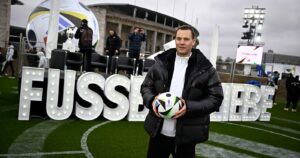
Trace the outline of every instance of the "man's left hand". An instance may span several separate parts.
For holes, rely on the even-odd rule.
[[[182,104],[183,104],[181,109],[175,113],[174,117],[172,118],[175,119],[179,118],[185,115],[186,113],[186,109],[187,111],[186,107],[186,103],[184,99],[181,99]]]

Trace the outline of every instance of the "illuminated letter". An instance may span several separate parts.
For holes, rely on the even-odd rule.
[[[31,101],[42,101],[42,92],[43,92],[42,88],[32,88],[32,82],[35,81],[44,81],[44,70],[43,68],[39,68],[23,67],[22,72],[22,77],[20,94],[19,109],[18,119],[21,120],[29,120],[30,110],[31,105]]]
[[[260,88],[256,86],[247,84],[244,85],[245,89],[245,95],[243,109],[242,121],[255,121],[258,119],[261,110],[259,105],[258,104],[260,100],[261,96]]]
[[[81,98],[90,103],[91,103],[91,106],[87,108],[80,106],[77,102],[76,104],[75,113],[78,118],[85,120],[92,120],[98,118],[101,113],[103,109],[103,101],[100,95],[99,95],[95,92],[91,90],[87,87],[91,84],[95,84],[99,86],[102,90],[104,89],[105,79],[104,77],[99,74],[91,72],[87,72],[80,76],[77,83],[77,88],[78,94]]]
[[[261,114],[259,118],[259,121],[270,121],[271,115],[271,113],[267,112],[266,113],[267,108],[272,108],[273,103],[272,96],[273,96],[275,92],[275,88],[274,87],[266,86],[261,86],[261,90],[262,96],[260,103],[261,109]]]
[[[48,74],[48,80],[47,97],[46,110],[49,117],[55,120],[62,120],[66,119],[71,115],[73,108],[74,96],[75,80],[76,72],[72,70],[65,70],[64,80],[63,101],[62,105],[60,108],[58,105],[59,84],[60,78],[60,70],[56,69],[49,69]]]
[[[116,74],[107,78],[106,82],[105,87],[104,93],[107,98],[118,105],[116,108],[111,108],[107,106],[104,106],[103,116],[107,119],[113,121],[117,121],[122,119],[127,115],[129,108],[129,102],[127,98],[127,97],[120,93],[115,90],[116,87],[119,86],[125,87],[127,91],[130,91],[130,80],[125,76]]]
[[[129,97],[130,104],[130,108],[128,116],[128,121],[144,121],[147,114],[149,110],[143,106],[143,99],[140,92],[141,85],[144,80],[145,76],[131,76],[131,85]],[[140,104],[143,108],[142,112],[141,110],[140,112],[139,109]]]
[[[228,121],[229,117],[229,112],[231,92],[231,85],[233,84],[229,83],[222,83],[223,92],[224,94],[224,98],[222,104],[219,109],[219,112],[215,112],[210,115],[211,122],[212,121]]]
[[[230,110],[229,121],[241,121],[242,117],[243,106],[244,94],[245,94],[244,85],[242,84],[232,84],[232,88],[231,103]]]

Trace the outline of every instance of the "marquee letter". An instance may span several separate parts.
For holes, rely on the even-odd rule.
[[[247,84],[244,85],[245,89],[245,95],[243,109],[242,121],[255,121],[258,119],[261,110],[259,105],[258,104],[260,100],[261,96],[260,88],[256,86]]]
[[[118,106],[115,108],[111,108],[107,106],[104,106],[103,116],[107,119],[113,121],[117,121],[122,119],[127,115],[129,108],[129,102],[127,98],[127,97],[115,90],[116,87],[119,86],[125,87],[127,91],[130,91],[130,80],[125,76],[116,74],[107,78],[104,91],[105,96],[111,101],[117,104]]]
[[[231,88],[232,84],[230,83],[222,83],[223,90],[224,96],[224,98],[221,106],[220,107],[218,112],[215,112],[210,115],[211,122],[212,121],[228,121],[229,117],[230,100],[231,96]]]
[[[139,111],[139,106],[142,105],[143,105],[143,99],[140,92],[141,85],[145,78],[145,76],[131,76],[131,90],[129,95],[130,107],[128,117],[128,121],[144,121],[146,116],[149,111],[148,109],[143,106],[143,110],[141,111]]]
[[[32,88],[32,82],[35,81],[44,81],[44,70],[43,68],[39,68],[23,67],[22,72],[22,77],[20,94],[19,109],[18,120],[29,120],[30,110],[31,105],[31,101],[42,101],[42,95],[43,89],[41,88]]]
[[[273,103],[272,96],[273,96],[275,92],[275,88],[274,87],[266,86],[261,86],[261,89],[262,97],[259,104],[260,104],[261,108],[261,114],[259,118],[259,121],[270,121],[271,117],[271,113],[267,112],[266,113],[267,108],[272,108]]]
[[[63,101],[62,105],[60,108],[58,105],[59,84],[60,80],[60,70],[56,69],[49,69],[48,74],[48,80],[46,108],[47,113],[49,117],[55,120],[62,120],[66,119],[71,115],[73,108],[74,98],[74,94],[75,82],[76,72],[72,70],[65,70],[64,80]]]
[[[104,77],[99,74],[91,72],[87,72],[80,76],[77,83],[77,88],[78,94],[81,98],[90,103],[91,103],[91,106],[87,108],[85,107],[80,106],[76,101],[76,104],[75,113],[78,118],[85,120],[93,120],[100,116],[101,113],[103,109],[103,101],[100,95],[99,95],[95,92],[91,90],[87,87],[91,84],[95,84],[99,86],[102,90],[104,89],[105,79]]]
[[[229,121],[240,121],[242,120],[243,102],[245,93],[245,89],[243,84],[239,84],[235,83],[236,84],[232,84],[232,88],[231,103],[230,110]],[[239,95],[240,93],[240,97]]]

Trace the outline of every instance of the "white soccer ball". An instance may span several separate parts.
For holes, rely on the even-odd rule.
[[[58,29],[58,44],[62,44],[66,41],[68,37],[66,32],[69,27],[75,27],[75,32],[81,25],[81,19],[88,19],[88,25],[93,31],[93,45],[97,44],[99,37],[99,28],[97,20],[95,16],[91,10],[87,7],[77,0],[65,0],[60,2],[60,9]],[[46,0],[43,2],[33,10],[28,19],[26,31],[26,36],[30,47],[45,47],[48,35],[49,15],[52,0]],[[71,43],[78,44],[78,39],[73,38]]]
[[[155,103],[156,108],[161,117],[166,118],[172,118],[178,110],[179,111],[182,107],[182,103],[180,99],[180,98],[173,94],[169,92],[166,92],[161,94],[156,98]]]

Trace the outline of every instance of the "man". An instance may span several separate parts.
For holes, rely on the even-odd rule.
[[[110,58],[116,54],[118,55],[120,50],[121,42],[119,37],[115,32],[114,30],[109,30],[109,35],[106,40],[106,47],[105,49],[106,53]]]
[[[276,105],[278,104],[274,101],[277,101],[275,100],[278,89],[278,82],[280,75],[278,72],[279,71],[274,71],[273,75],[272,76],[272,85],[271,86],[275,87],[275,92],[273,98],[273,104]]]
[[[90,71],[91,69],[91,62],[92,44],[93,32],[91,28],[89,27],[88,26],[88,21],[85,19],[83,19],[81,25],[81,27],[77,29],[77,30],[75,34],[75,38],[78,39],[79,39],[79,44],[80,52],[83,53],[83,67],[84,71]]]
[[[210,124],[209,114],[217,110],[221,105],[223,98],[223,92],[220,80],[215,69],[203,54],[197,49],[191,49],[195,43],[195,34],[193,30],[190,26],[185,25],[178,28],[175,35],[176,49],[170,49],[157,56],[155,65],[150,69],[141,87],[141,92],[143,97],[144,105],[150,110],[145,121],[145,129],[150,136],[147,157],[150,158],[168,158],[171,153],[174,158],[195,158],[195,144],[208,140],[209,122]],[[183,107],[175,115],[174,119],[164,119],[159,116],[155,107],[154,100],[159,94],[168,91],[180,97],[183,103]]]
[[[37,51],[37,55],[39,58],[39,62],[38,67],[41,68],[47,68],[48,64],[48,61],[46,57],[45,58],[44,50],[42,47],[38,53]]]
[[[293,83],[292,83],[295,89],[295,93],[293,98],[292,101],[293,103],[292,112],[297,112],[297,110],[296,110],[300,97],[300,83],[298,74],[295,78]]]
[[[144,30],[140,28],[136,27],[135,26],[133,33],[130,33],[128,37],[130,41],[129,48],[129,57],[131,58],[135,58],[137,62],[138,62],[140,54],[141,44],[142,41],[145,41],[145,37]]]
[[[106,40],[106,46],[105,50],[106,54],[107,55],[109,56],[108,71],[109,72],[115,68],[111,68],[112,58],[115,55],[119,55],[119,54],[121,43],[120,37],[116,34],[114,30],[109,30],[109,35]]]
[[[286,80],[286,93],[287,91],[286,96],[286,101],[287,101],[286,105],[284,109],[284,111],[289,111],[289,107],[291,102],[292,102],[293,94],[292,94],[294,87],[293,89],[292,83],[294,79],[294,78],[292,73],[289,73],[289,75]]]
[[[3,49],[2,51],[2,47],[0,47],[0,74],[1,76],[2,65],[3,67],[3,62],[6,60],[4,55],[2,53]]]
[[[1,74],[4,74],[8,66],[10,66],[11,72],[13,77],[14,75],[14,69],[13,65],[14,57],[13,59],[14,53],[14,46],[12,45],[10,45],[7,50],[6,56],[6,60],[3,68]]]
[[[299,76],[296,76],[295,79],[291,73],[290,74],[289,79],[288,77],[286,81],[287,95],[287,100],[286,107],[284,109],[285,111],[289,111],[290,103],[294,104],[293,105],[292,110],[290,111],[295,112],[296,112],[296,108],[299,100],[300,89],[300,85]]]

